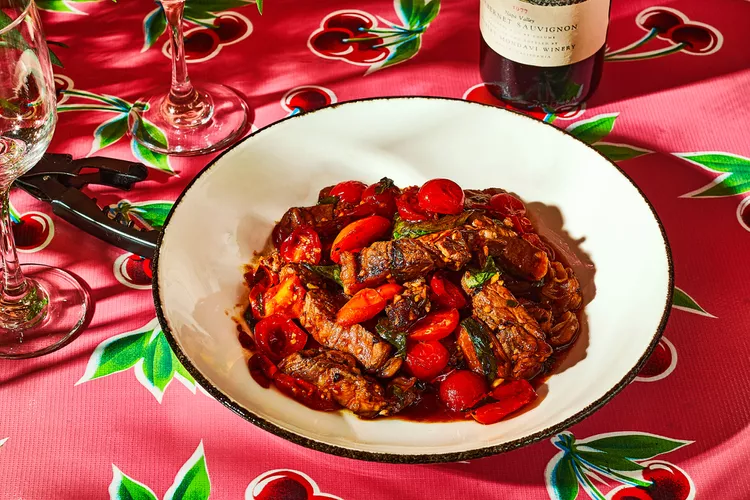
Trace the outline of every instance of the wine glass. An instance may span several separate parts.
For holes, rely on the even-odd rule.
[[[146,103],[145,109],[137,107],[131,117],[131,133],[139,143],[156,152],[177,155],[193,155],[209,153],[225,147],[238,138],[245,130],[248,118],[248,107],[244,100],[233,90],[223,85],[208,83],[194,88],[188,75],[185,57],[182,25],[185,0],[160,0],[166,17],[170,39],[172,62],[171,87],[166,94],[162,93],[141,101]],[[152,125],[161,130],[165,137],[155,134]]]
[[[0,358],[26,358],[50,352],[62,346],[68,339],[82,328],[90,305],[89,295],[76,278],[61,269],[39,264],[19,264],[12,229],[9,206],[9,191],[14,180],[34,166],[40,159],[51,141],[56,122],[56,99],[52,69],[39,15],[33,0],[3,0],[0,4],[0,254],[3,264],[0,300]]]

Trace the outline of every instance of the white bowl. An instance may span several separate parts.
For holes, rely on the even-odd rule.
[[[418,463],[462,460],[502,452],[537,441],[572,425],[598,409],[634,378],[660,337],[671,307],[672,269],[669,249],[661,224],[649,203],[626,175],[596,151],[555,128],[519,114],[474,103],[438,98],[394,98],[356,101],[289,118],[258,131],[219,156],[195,178],[176,202],[165,226],[155,261],[154,296],[158,317],[174,351],[191,374],[215,398],[257,426],[299,444],[333,454],[369,460]],[[316,413],[272,389],[261,388],[250,376],[231,315],[243,296],[242,267],[265,245],[274,224],[289,207],[315,204],[319,188],[352,178],[372,183],[386,175],[400,186],[416,185],[434,177],[451,178],[465,188],[501,187],[521,195],[544,221],[576,249],[572,264],[583,284],[586,328],[561,367],[540,389],[540,402],[522,414],[487,427],[474,422],[424,423],[394,419],[360,420],[348,412]]]

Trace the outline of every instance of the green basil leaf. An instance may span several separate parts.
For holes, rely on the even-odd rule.
[[[464,282],[470,288],[474,289],[482,286],[500,272],[494,262],[492,256],[488,257],[484,267],[480,270],[474,269],[470,269],[468,272]]]
[[[309,263],[303,263],[302,266],[306,269],[315,273],[338,284],[343,287],[343,283],[340,277],[340,266],[336,265],[330,265],[326,266],[307,264]]]
[[[494,353],[492,349],[492,342],[489,336],[492,334],[488,332],[483,323],[471,317],[462,320],[461,325],[468,334],[482,367],[484,374],[489,381],[493,381],[497,376],[497,361]]]
[[[388,321],[382,318],[376,325],[376,331],[379,336],[395,347],[396,351],[394,356],[404,358],[406,354],[406,334],[403,332],[398,332],[394,331]]]
[[[388,189],[395,187],[395,183],[391,178],[383,177],[378,183],[377,187],[375,189],[375,194],[382,194]]]
[[[473,211],[466,211],[456,215],[448,215],[435,220],[431,220],[418,222],[412,222],[406,221],[397,216],[395,220],[393,232],[393,239],[408,238],[414,238],[437,232],[456,228],[465,224],[469,218],[476,213]]]
[[[317,204],[320,205],[332,204],[335,205],[339,202],[339,198],[335,196],[327,196],[318,200]]]

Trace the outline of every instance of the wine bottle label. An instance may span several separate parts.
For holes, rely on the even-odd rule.
[[[496,52],[506,58],[520,63],[544,67],[564,66],[578,62],[595,54],[605,43],[607,34],[610,0],[481,0],[480,13],[480,30],[485,42]]]

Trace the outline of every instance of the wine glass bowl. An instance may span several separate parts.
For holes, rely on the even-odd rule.
[[[10,219],[9,192],[13,181],[33,167],[41,158],[51,141],[56,122],[56,95],[51,64],[38,12],[32,0],[5,0],[0,8],[0,233],[0,256],[2,260],[2,292],[0,296],[0,358],[25,358],[50,352],[62,346],[83,327],[90,307],[89,295],[76,278],[61,269],[39,264],[19,264]]]
[[[170,37],[172,64],[171,86],[167,93],[155,93],[152,97],[139,100],[146,105],[135,110],[130,119],[131,132],[136,141],[155,152],[176,155],[192,155],[205,154],[224,148],[236,140],[245,132],[248,122],[248,107],[240,95],[227,86],[210,83],[193,87],[187,71],[182,23],[185,0],[161,0],[161,5],[167,20]]]

